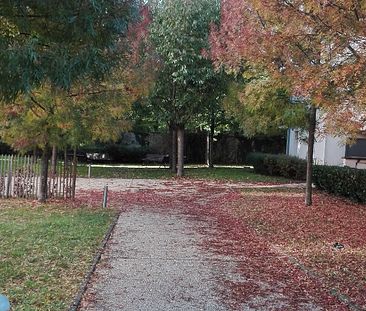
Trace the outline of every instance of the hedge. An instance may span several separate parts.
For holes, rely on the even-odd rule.
[[[354,201],[362,203],[366,203],[366,170],[350,168],[349,167],[327,166],[322,166],[318,165],[314,166],[313,179],[314,183],[318,189],[324,190],[330,193],[348,198]]]
[[[366,203],[366,170],[335,166],[314,165],[313,174],[313,182],[319,190],[323,190],[329,193],[345,197],[357,202]],[[250,153],[247,158],[247,163],[253,165],[255,173],[274,176],[281,176],[292,179],[299,180],[306,180],[306,160],[284,155],[276,155],[260,153]]]
[[[247,162],[254,167],[254,172],[261,174],[273,176],[280,176],[291,179],[298,180],[306,180],[306,160],[300,159],[299,158],[285,155],[277,155],[261,153],[250,153],[247,157]]]

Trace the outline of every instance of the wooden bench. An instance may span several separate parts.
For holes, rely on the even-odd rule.
[[[164,165],[164,166],[169,163],[169,155],[165,154],[146,154],[146,155],[142,160],[143,164],[157,164]]]

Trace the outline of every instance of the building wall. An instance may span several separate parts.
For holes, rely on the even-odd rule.
[[[325,154],[326,143],[326,139],[322,139],[320,140],[316,140],[316,142],[314,144],[314,154],[313,158],[314,160],[314,164],[323,165],[324,165],[326,161]],[[305,145],[305,149],[307,149],[307,144],[303,144]]]
[[[287,131],[287,153],[287,154],[291,156],[298,156],[298,152],[297,147],[298,149],[298,143],[297,134],[296,130],[291,129]]]
[[[345,163],[344,157],[345,155],[345,151],[346,147],[344,143],[340,138],[336,138],[332,136],[328,135],[325,140],[325,163],[323,164],[330,165],[343,166]]]
[[[298,157],[304,159],[306,159],[307,153],[307,144],[303,141],[302,141],[298,130],[296,129],[290,129],[288,132],[289,137],[287,151],[288,149],[288,155]]]
[[[318,164],[331,165],[343,166],[345,163],[344,157],[345,155],[345,144],[338,138],[328,135],[323,138],[316,141],[314,145],[314,163]],[[297,130],[292,129],[287,133],[289,134],[288,145],[287,150],[289,155],[298,157],[306,160],[307,154],[307,144],[304,140],[300,139],[299,135]]]

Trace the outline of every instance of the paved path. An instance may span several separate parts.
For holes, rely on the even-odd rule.
[[[225,219],[220,224],[211,211],[227,200],[235,188],[230,184],[211,184],[180,181],[134,180],[100,180],[81,180],[78,191],[101,189],[106,182],[114,192],[121,191],[120,196],[114,198],[120,200],[124,208],[103,256],[84,296],[80,310],[87,311],[168,311],[205,310],[210,311],[241,310],[245,311],[290,310],[309,311],[332,310],[345,310],[341,308],[329,308],[321,303],[321,298],[310,292],[315,285],[299,272],[286,264],[282,265],[281,256],[263,247],[264,243],[260,241],[247,229],[241,229],[243,233],[240,242],[229,240],[236,228]],[[291,271],[283,274],[278,268]],[[207,208],[207,213],[196,212]],[[303,286],[298,282],[308,282]]]

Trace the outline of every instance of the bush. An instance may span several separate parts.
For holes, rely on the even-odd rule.
[[[13,154],[14,152],[10,146],[0,141],[0,154]]]
[[[361,169],[356,169],[347,167],[329,166],[319,166],[314,167],[313,177],[313,181],[317,188],[321,189],[333,194],[342,196],[350,199],[357,202],[366,203],[366,171]]]
[[[295,157],[284,155],[278,155],[259,153],[250,153],[247,158],[247,162],[254,167],[254,172],[261,174],[273,176],[280,176],[291,179],[298,180],[305,180],[306,176],[306,161]]]
[[[109,145],[106,149],[106,151],[113,160],[114,162],[123,163],[141,163],[144,157],[148,152],[149,154],[149,149],[148,147],[140,146],[130,146],[120,145],[114,144],[116,145]]]

